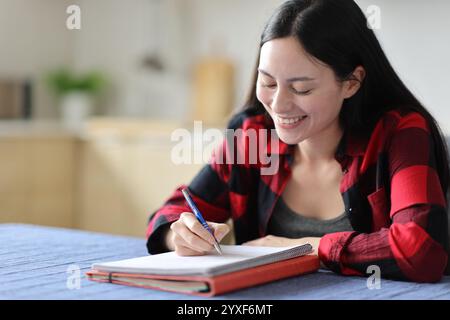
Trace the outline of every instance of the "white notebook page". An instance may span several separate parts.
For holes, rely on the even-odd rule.
[[[179,256],[175,252],[171,252],[111,262],[99,263],[93,264],[92,268],[99,271],[145,274],[168,275],[203,275],[210,276],[234,271],[247,268],[304,255],[310,253],[312,249],[311,245],[307,244],[302,246],[280,247],[246,246],[238,245],[221,245],[223,256],[214,251],[206,255],[200,256]]]

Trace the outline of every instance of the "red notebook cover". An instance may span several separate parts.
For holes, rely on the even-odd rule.
[[[214,296],[282,279],[309,273],[316,272],[320,266],[320,261],[317,255],[306,255],[303,256],[272,263],[242,270],[210,277],[200,276],[169,276],[142,274],[115,273],[102,272],[95,270],[91,270],[86,273],[88,279],[93,281],[111,283],[160,290],[171,292],[184,293],[201,296]],[[181,292],[177,290],[145,285],[141,285],[115,279],[120,276],[135,279],[173,280],[180,281],[197,281],[207,283],[208,290],[203,292],[193,291],[187,292],[185,291]]]

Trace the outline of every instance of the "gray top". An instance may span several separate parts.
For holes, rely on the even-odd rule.
[[[346,213],[346,212],[335,218],[327,220],[321,220],[305,217],[292,210],[284,201],[282,197],[279,197],[274,209],[272,216],[269,221],[267,228],[267,234],[268,234],[290,238],[315,237],[321,237],[326,234],[345,231],[353,231],[353,229]]]

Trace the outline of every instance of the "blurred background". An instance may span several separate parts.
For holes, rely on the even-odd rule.
[[[255,65],[259,39],[264,23],[281,0],[48,0],[0,0],[0,223],[15,222],[74,228],[118,234],[144,236],[149,214],[159,207],[177,185],[189,182],[203,164],[175,165],[171,160],[171,134],[177,127],[192,130],[194,120],[202,120],[205,127],[223,129],[230,114],[243,103],[250,84],[252,70]],[[420,1],[406,0],[359,0],[358,3],[365,13],[371,4],[380,7],[381,25],[376,32],[388,56],[401,77],[438,120],[445,133],[450,131],[450,111],[446,97],[450,67],[450,42],[447,35],[450,30],[450,2],[443,0]],[[66,12],[71,4],[80,7],[80,29],[70,30],[66,24],[74,12]]]

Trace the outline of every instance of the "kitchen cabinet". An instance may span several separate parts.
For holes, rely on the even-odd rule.
[[[39,224],[62,227],[73,227],[74,185],[74,170],[76,163],[76,139],[72,136],[64,134],[51,133],[53,134],[31,135],[26,134],[14,135],[0,135],[0,223],[13,222]]]
[[[6,128],[0,122],[0,224],[13,222],[72,228],[122,235],[144,237],[149,216],[167,199],[176,187],[182,184],[188,184],[202,167],[205,162],[194,162],[190,164],[176,164],[171,158],[172,148],[177,142],[171,142],[171,134],[175,129],[185,127],[183,123],[111,119],[94,119],[89,121],[82,131],[74,132],[52,130],[30,130],[27,124],[16,129],[10,126]],[[195,151],[191,156],[195,158]]]

